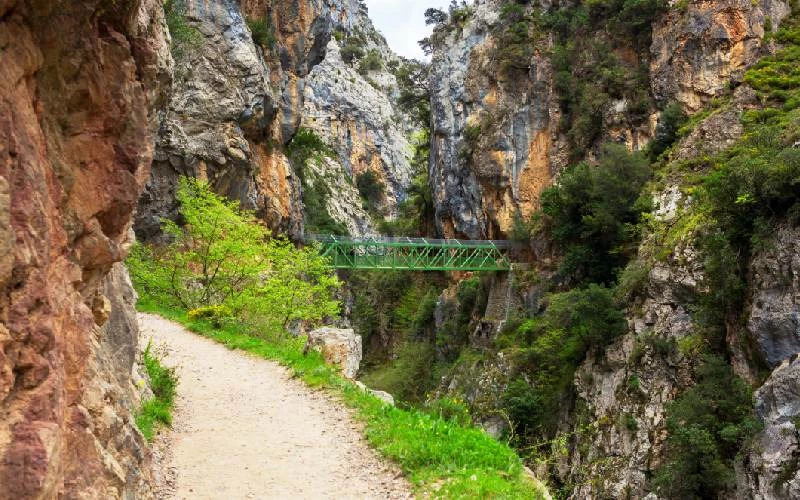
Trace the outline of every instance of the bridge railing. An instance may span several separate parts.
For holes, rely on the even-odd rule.
[[[306,237],[306,242],[316,242],[321,245],[320,254],[329,258],[333,267],[355,269],[394,269],[440,271],[500,271],[510,269],[511,264],[506,249],[516,246],[515,242],[488,240],[470,240],[394,237],[354,237],[316,234],[311,234]]]
[[[304,238],[310,242],[314,241],[322,243],[332,243],[357,246],[367,245],[398,246],[411,247],[409,246],[454,248],[485,248],[508,249],[517,246],[516,242],[505,240],[470,240],[425,238],[372,236],[360,237],[343,236],[311,233]]]

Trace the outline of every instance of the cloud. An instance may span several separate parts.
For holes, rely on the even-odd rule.
[[[366,0],[370,17],[376,27],[386,38],[390,48],[400,55],[405,57],[421,59],[425,57],[417,42],[431,33],[431,27],[424,24],[424,13],[426,9],[431,7],[446,8],[450,0]]]

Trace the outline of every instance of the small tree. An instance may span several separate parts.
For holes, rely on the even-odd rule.
[[[151,299],[189,309],[212,306],[225,306],[238,318],[259,329],[267,328],[271,331],[285,327],[293,320],[315,321],[337,314],[339,305],[333,295],[340,284],[324,258],[320,257],[314,247],[297,248],[285,239],[271,238],[268,230],[249,212],[242,210],[236,202],[225,200],[212,192],[208,184],[202,181],[181,178],[177,198],[181,204],[182,226],[170,220],[163,223],[164,231],[172,237],[172,243],[165,247],[136,245],[128,261],[134,281],[141,293]]]

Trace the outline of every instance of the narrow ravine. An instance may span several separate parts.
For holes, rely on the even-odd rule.
[[[196,335],[176,324],[155,315],[140,314],[141,342],[145,345],[152,339],[154,347],[165,350],[164,365],[176,367],[179,380],[178,399],[171,429],[161,438],[170,480],[161,486],[161,496],[181,499],[224,498],[407,498],[411,496],[409,485],[395,465],[387,463],[368,447],[349,411],[322,393],[311,389],[294,379],[280,365],[228,349],[213,341]]]

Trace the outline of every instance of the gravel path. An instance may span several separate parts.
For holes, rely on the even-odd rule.
[[[286,370],[278,364],[253,357],[239,351],[232,351],[217,343],[189,332],[179,325],[154,315],[140,314],[141,340],[144,346],[152,338],[154,347],[167,353],[163,364],[176,367],[179,378],[178,397],[172,431],[163,433],[156,443],[167,471],[163,478],[159,496],[179,499],[310,498],[360,499],[369,498],[410,498],[409,486],[396,467],[383,461],[364,442],[358,424],[347,410],[320,391],[311,390],[299,381],[290,378]]]

